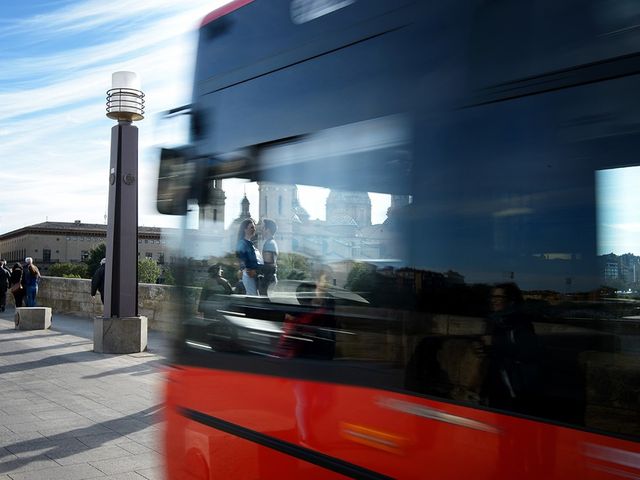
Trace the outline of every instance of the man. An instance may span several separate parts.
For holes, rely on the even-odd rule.
[[[26,300],[26,307],[35,307],[39,284],[41,277],[39,270],[35,264],[32,257],[25,257],[25,264],[23,271],[22,283],[25,290]]]
[[[0,312],[4,312],[6,307],[7,292],[10,285],[11,272],[9,270],[6,266],[6,259],[0,259]]]
[[[266,294],[269,286],[272,284],[277,284],[277,267],[278,247],[273,235],[277,232],[277,225],[275,221],[270,219],[265,218],[263,221],[263,230],[265,241],[262,250],[262,256],[264,261],[262,285],[260,289],[262,294]]]
[[[104,304],[104,292],[105,270],[106,258],[103,258],[100,263],[100,265],[94,274],[92,278],[91,289],[91,295],[95,296],[98,291],[100,294],[102,304]]]

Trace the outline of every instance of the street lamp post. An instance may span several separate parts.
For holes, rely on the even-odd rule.
[[[107,93],[107,116],[119,122],[111,129],[111,150],[109,176],[109,192],[105,281],[105,300],[103,317],[96,317],[94,324],[94,351],[107,353],[130,353],[144,351],[147,345],[147,317],[138,316],[137,273],[138,242],[137,237],[138,217],[138,129],[132,122],[144,119],[144,97],[138,77],[134,72],[120,71],[112,74],[112,87]]]

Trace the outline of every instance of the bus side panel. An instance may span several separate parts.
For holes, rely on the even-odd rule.
[[[598,479],[613,478],[610,472],[626,468],[615,463],[616,455],[636,455],[637,446],[629,442],[520,418],[379,390],[188,367],[175,372],[176,382],[169,382],[169,398],[176,402],[168,405],[167,447],[170,478],[282,478],[283,473],[292,478],[344,478],[339,474],[255,443],[188,419],[179,413],[179,407],[189,409],[277,440],[284,445],[293,445],[312,452],[319,452],[360,467],[394,478],[419,479],[491,478],[496,479],[581,478]],[[176,471],[174,465],[187,465],[188,472]]]
[[[294,425],[292,421],[272,414],[265,415],[253,405],[250,410],[245,403],[234,401],[235,395],[257,399],[264,398],[256,393],[264,388],[272,388],[274,385],[257,385],[251,382],[245,383],[242,376],[220,382],[218,376],[221,372],[212,370],[200,371],[182,369],[171,371],[168,376],[166,397],[167,423],[165,434],[167,478],[189,480],[212,479],[299,478],[323,480],[349,478],[300,459],[193,420],[182,414],[180,408],[200,409],[203,403],[216,406],[224,405],[223,411],[217,411],[217,418],[235,419],[238,425],[249,424],[258,432],[272,433],[274,429],[291,430]],[[220,390],[203,387],[211,381],[231,393],[222,396]],[[279,408],[264,402],[261,407],[273,412],[272,408]],[[209,414],[214,409],[208,408]]]

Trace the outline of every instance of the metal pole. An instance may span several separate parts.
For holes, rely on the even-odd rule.
[[[138,222],[138,129],[130,121],[120,119],[111,131],[111,148],[106,259],[104,318],[117,317],[134,317],[138,315],[137,272],[138,244],[137,234]]]

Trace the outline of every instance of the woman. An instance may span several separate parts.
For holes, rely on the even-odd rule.
[[[236,255],[240,261],[240,267],[242,270],[242,282],[248,295],[258,295],[257,280],[259,268],[260,270],[264,263],[261,253],[255,246],[252,240],[256,232],[256,227],[253,219],[244,219],[240,225],[238,235],[238,241],[236,249]]]
[[[26,307],[36,307],[36,298],[38,290],[38,286],[41,276],[39,270],[33,262],[32,257],[25,257],[26,267],[23,278],[23,282],[26,292]]]
[[[23,272],[21,265],[19,263],[15,263],[12,268],[10,282],[11,287],[10,287],[14,300],[16,308],[23,306],[23,300],[25,292],[23,285],[22,286]]]

